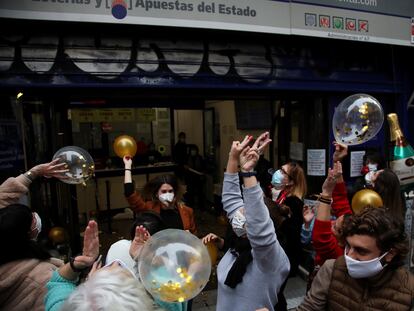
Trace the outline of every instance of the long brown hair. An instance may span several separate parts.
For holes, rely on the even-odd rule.
[[[401,220],[404,216],[404,208],[402,199],[401,195],[400,184],[399,180],[396,174],[390,169],[386,168],[379,174],[375,181],[374,190],[382,197],[383,203],[387,210],[389,214],[393,217],[399,218]]]
[[[304,172],[301,166],[296,162],[288,162],[287,164],[289,167],[288,175],[289,173],[289,178],[293,183],[290,187],[290,194],[295,196],[301,199],[306,195],[307,191],[307,186]]]

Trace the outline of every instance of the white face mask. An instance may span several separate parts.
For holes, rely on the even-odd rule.
[[[352,258],[347,255],[347,248],[345,251],[345,259],[349,275],[353,278],[357,279],[362,278],[368,278],[376,275],[383,270],[386,265],[382,266],[381,259],[383,258],[389,253],[387,252],[382,255],[382,256],[375,258],[371,260],[363,261],[359,261]]]
[[[32,239],[35,240],[36,240],[38,236],[42,229],[42,224],[40,216],[35,212],[32,213],[32,214],[35,219],[35,226],[31,231],[32,235]]]
[[[174,197],[174,193],[163,193],[159,195],[159,200],[165,205],[169,205],[172,201],[173,203]]]
[[[364,179],[365,177],[365,181],[366,185],[372,185],[372,179],[376,172],[374,171],[370,171],[365,175]]]
[[[376,164],[368,164],[368,166],[369,172],[373,172],[377,171],[377,169],[378,165]]]
[[[272,200],[275,201],[276,201],[279,196],[279,195],[281,191],[280,189],[275,189],[277,188],[272,187],[271,192],[272,196]]]
[[[246,228],[245,230],[246,219],[240,207],[234,214],[232,219],[231,220],[231,225],[233,230],[238,237],[240,237],[246,235],[247,233]]]

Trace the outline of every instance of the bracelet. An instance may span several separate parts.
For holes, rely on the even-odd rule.
[[[123,170],[127,171],[131,171],[131,169],[126,168]]]
[[[322,203],[329,205],[331,205],[333,201],[333,199],[331,198],[325,197],[321,195],[320,194],[317,200]]]
[[[70,260],[69,261],[71,269],[76,273],[80,273],[88,269],[88,267],[82,268],[76,268],[74,265],[75,257],[70,257]]]
[[[249,177],[256,176],[257,174],[257,172],[255,171],[244,172],[240,171],[239,174],[242,177]]]
[[[32,172],[30,171],[26,171],[28,172],[24,173],[24,176],[30,180],[32,182],[34,181],[34,177]]]

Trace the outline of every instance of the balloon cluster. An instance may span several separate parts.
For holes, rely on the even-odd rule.
[[[171,229],[167,229],[156,233],[146,242],[140,254],[138,270],[143,284],[153,297],[166,302],[182,302],[193,298],[202,290],[209,280],[211,269],[211,261],[207,250],[199,238],[183,230]]]
[[[60,149],[53,155],[53,160],[59,158],[61,163],[65,163],[64,169],[69,170],[63,174],[60,180],[66,183],[71,184],[85,184],[87,180],[91,178],[94,174],[95,167],[93,159],[89,153],[85,150],[79,147],[75,146],[68,146]]]
[[[364,143],[374,137],[378,133],[382,126],[384,119],[384,115],[382,107],[378,101],[372,96],[365,94],[354,94],[343,100],[335,110],[333,118],[333,133],[337,142],[348,145],[356,145]]]

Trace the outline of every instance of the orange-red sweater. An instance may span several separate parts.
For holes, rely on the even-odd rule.
[[[141,212],[150,210],[160,214],[162,203],[155,201],[144,201],[142,197],[139,193],[135,191],[134,193],[130,195],[127,199],[131,209],[135,212]],[[175,205],[180,215],[183,225],[183,230],[188,230],[192,233],[196,235],[197,230],[194,218],[193,210],[189,207],[180,203]]]
[[[332,226],[331,221],[323,221],[316,219],[315,222],[312,235],[312,242],[315,252],[315,265],[322,265],[327,259],[336,259],[344,254],[344,249],[339,245],[337,240],[332,231]],[[352,214],[351,208],[347,196],[347,191],[345,183],[337,183],[332,195],[333,199],[332,208],[332,212],[334,216],[339,217],[346,214]]]

